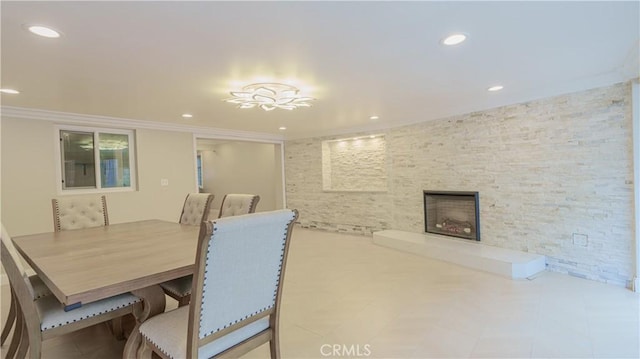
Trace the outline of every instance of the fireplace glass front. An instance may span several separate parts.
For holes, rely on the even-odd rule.
[[[444,191],[428,191],[424,190],[424,197],[425,231],[428,233],[458,237],[473,240],[480,241],[479,209],[478,192]]]

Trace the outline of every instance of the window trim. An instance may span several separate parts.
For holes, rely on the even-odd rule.
[[[204,165],[201,151],[197,151],[196,158],[196,177],[197,186],[200,191],[204,191]],[[199,162],[200,171],[198,171],[198,164]]]
[[[137,170],[136,161],[135,130],[120,129],[97,127],[91,127],[67,125],[54,125],[54,145],[56,176],[56,187],[58,195],[67,195],[122,192],[132,192],[137,191]],[[63,177],[62,148],[60,138],[60,131],[67,131],[90,132],[94,134],[94,146],[99,143],[95,140],[98,133],[121,134],[128,135],[129,141],[129,158],[130,186],[126,187],[110,187],[102,188],[100,168],[99,163],[99,151],[94,151],[94,155],[96,159],[96,164],[95,168],[96,174],[96,188],[79,188],[75,189],[71,188],[67,189],[63,188],[62,181]]]

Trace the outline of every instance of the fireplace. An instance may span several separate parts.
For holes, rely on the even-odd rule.
[[[473,240],[480,241],[479,202],[478,192],[446,191],[428,191],[424,190],[424,197],[425,232],[430,233],[458,237]]]

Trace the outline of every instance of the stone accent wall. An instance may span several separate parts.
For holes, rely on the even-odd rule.
[[[384,136],[377,136],[372,138],[352,138],[335,141],[323,141],[323,150],[322,154],[323,166],[323,190],[360,191],[388,191],[388,186],[386,160],[387,152]]]
[[[478,191],[480,195],[480,214],[482,241],[490,245],[547,255],[549,269],[581,277],[627,286],[633,271],[633,176],[631,86],[626,83],[601,88],[386,130],[387,166],[389,193],[326,192],[322,191],[322,141],[336,138],[330,137],[287,141],[285,145],[286,188],[288,207],[299,209],[301,226],[365,234],[384,229],[393,229],[422,233],[424,226],[422,190]]]

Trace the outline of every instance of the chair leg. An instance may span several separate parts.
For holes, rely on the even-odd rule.
[[[138,350],[137,354],[137,358],[140,359],[151,359],[153,355],[153,351],[149,343],[146,339],[142,338],[142,342]]]
[[[111,320],[111,328],[114,336],[117,340],[121,340],[125,339],[122,323],[122,317],[118,317],[120,318],[115,318]]]
[[[24,359],[26,356],[27,351],[29,348],[29,341],[30,339],[28,335],[28,330],[26,327],[26,323],[23,323],[22,334],[20,339],[20,343],[15,359]]]
[[[16,302],[16,320],[15,327],[11,342],[6,354],[5,358],[13,358],[16,353],[21,340],[23,331],[27,329],[24,328],[24,322],[21,310],[18,304]]]
[[[191,296],[191,294],[187,294],[189,295],[184,296],[179,299],[178,300],[178,306],[181,307],[188,305],[189,305]]]
[[[3,329],[1,335],[0,346],[4,344],[16,320],[16,299],[12,289],[11,291],[11,299],[9,313]]]
[[[274,330],[272,334],[272,338],[269,342],[271,359],[280,359],[280,353],[279,336],[277,332],[279,331],[275,330]]]

